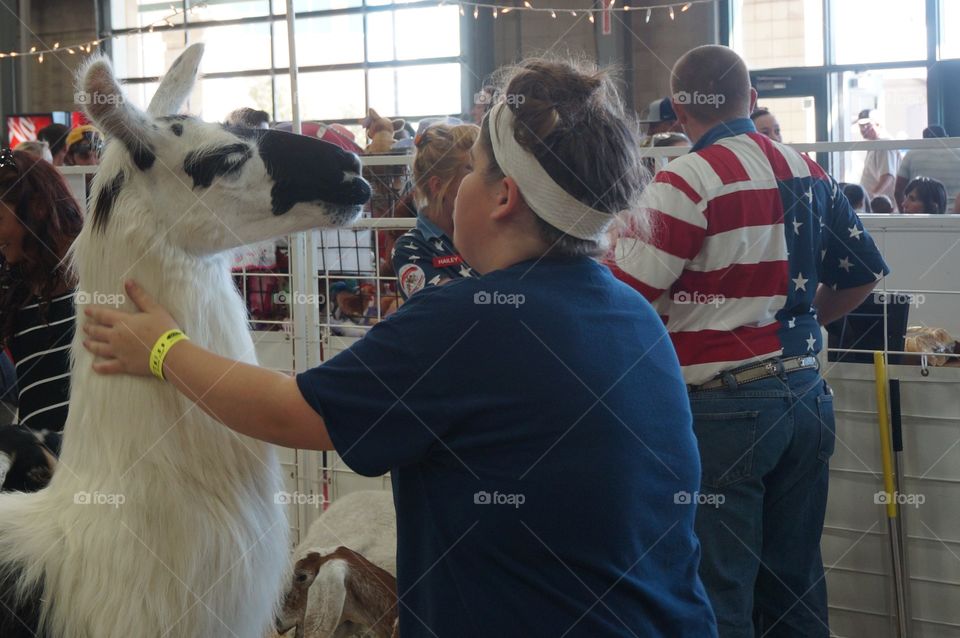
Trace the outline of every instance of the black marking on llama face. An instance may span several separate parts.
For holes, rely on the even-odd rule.
[[[180,122],[196,119],[192,116],[184,114],[173,114],[175,115],[170,115],[158,117],[157,120],[166,123],[170,123],[170,130],[178,137],[182,136],[183,130],[183,126]]]
[[[336,146],[313,138],[275,130],[263,130],[258,136],[258,149],[270,176],[275,181],[271,191],[273,214],[278,215],[285,213],[298,203],[324,203],[349,207],[359,206],[368,201],[371,193],[369,185],[360,177],[361,167],[359,157]]]
[[[93,217],[93,227],[95,231],[102,231],[106,226],[108,221],[117,196],[124,185],[125,177],[124,173],[122,171],[113,178],[105,183],[101,188],[97,194]]]
[[[208,188],[216,177],[233,174],[239,171],[242,167],[252,156],[252,149],[244,143],[238,143],[201,151],[195,151],[188,153],[184,161],[184,171],[193,179],[194,187]]]
[[[152,167],[156,159],[156,156],[151,147],[139,143],[136,147],[130,151],[134,163],[140,171],[145,171]]]
[[[17,564],[1,564],[0,569],[0,635],[4,638],[47,638],[47,634],[38,632],[43,582],[39,583],[30,589],[21,597],[16,596],[15,585],[23,574],[23,569]]]

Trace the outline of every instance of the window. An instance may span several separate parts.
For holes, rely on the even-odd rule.
[[[864,71],[848,71],[839,74],[839,126],[835,132],[833,141],[859,141],[863,139],[858,126],[854,124],[859,113],[865,109],[876,109],[880,120],[880,137],[894,139],[920,139],[928,121],[927,104],[927,71],[925,67],[899,69],[880,69]],[[858,181],[862,173],[865,151],[842,153],[839,176],[847,181]]]
[[[371,104],[383,104],[389,112],[405,113],[414,116],[422,116],[434,113],[447,113],[456,112],[460,104],[460,74],[459,65],[447,64],[446,65],[414,66],[374,69],[369,74]],[[436,91],[435,87],[447,87],[446,91]]]
[[[832,14],[832,27],[834,54],[834,62],[838,64],[875,63],[911,60],[925,60],[927,56],[927,41],[925,0],[834,0],[830,3]]]
[[[296,24],[301,116],[306,120],[338,121],[353,124],[365,115],[368,105],[386,116],[414,118],[461,113],[462,44],[460,38],[460,15],[456,6],[405,8],[406,0],[296,0],[294,6],[299,15]],[[245,105],[268,111],[276,122],[292,118],[285,0],[253,0],[221,0],[191,7],[189,0],[182,0],[171,5],[150,0],[111,0],[109,15],[113,32],[109,44],[118,76],[127,81],[132,102],[146,104],[156,89],[156,80],[190,42],[205,42],[206,48],[201,67],[202,76],[190,99],[189,110],[208,120],[222,119],[228,112]],[[130,33],[153,24],[153,31]],[[217,22],[241,19],[241,23],[221,24]]]
[[[960,3],[955,0],[941,0],[940,4],[941,10],[940,18],[941,26],[941,32],[940,59],[960,58]]]
[[[785,97],[783,98],[769,98],[758,100],[758,106],[772,111],[781,127],[781,135],[784,142],[789,143],[808,143],[817,142],[814,100],[810,97]]]
[[[822,0],[734,0],[733,5],[734,24],[732,29],[734,40],[733,45],[744,57],[751,69],[823,65],[823,42],[824,24]]]

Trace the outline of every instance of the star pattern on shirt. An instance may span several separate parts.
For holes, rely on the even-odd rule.
[[[843,269],[845,272],[849,273],[851,268],[853,267],[853,263],[849,259],[848,257],[844,257],[843,259],[839,260],[839,268]]]
[[[814,196],[812,188],[808,189],[806,193],[806,197],[809,203],[812,205],[813,203]]]
[[[813,351],[814,348],[816,344],[816,340],[813,335],[812,333],[809,333],[808,339],[806,341],[808,349],[808,351]]]
[[[803,224],[804,223],[797,220],[795,218],[793,222],[792,222],[794,229],[795,234],[799,235],[800,233],[800,228]]]
[[[859,240],[864,231],[855,225],[848,229],[850,234],[850,238],[853,238]]]
[[[795,290],[799,291],[800,290],[806,291],[806,283],[810,280],[803,277],[802,273],[798,273],[798,276],[792,280],[795,285]]]
[[[459,274],[463,277],[472,277],[473,275],[471,270],[466,264],[462,264],[459,270]]]
[[[443,243],[440,239],[438,239],[434,241],[434,246],[437,251],[440,252],[445,250]]]
[[[788,321],[788,329],[792,329],[796,327],[796,317],[791,317]]]

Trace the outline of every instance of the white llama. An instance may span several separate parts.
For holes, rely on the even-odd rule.
[[[71,396],[60,463],[50,485],[39,493],[0,495],[0,637],[45,636],[58,638],[203,637],[261,638],[272,622],[289,556],[285,516],[275,496],[281,488],[280,469],[272,446],[235,434],[212,419],[172,387],[154,379],[95,375],[78,326],[72,348]],[[193,87],[203,46],[193,45],[174,62],[145,113],[127,102],[106,58],[96,58],[79,73],[88,115],[110,139],[93,186],[93,211],[72,249],[72,262],[78,277],[77,311],[82,323],[83,304],[121,295],[125,278],[138,279],[174,316],[194,342],[234,360],[256,362],[244,305],[231,278],[227,251],[244,244],[314,227],[342,225],[353,221],[370,194],[357,157],[318,140],[275,131],[238,131],[176,114]]]

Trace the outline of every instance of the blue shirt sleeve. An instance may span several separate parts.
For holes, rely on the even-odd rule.
[[[458,394],[463,392],[456,382],[457,341],[469,330],[470,325],[461,325],[454,304],[443,302],[448,286],[422,292],[388,318],[374,326],[367,334],[348,349],[321,365],[298,375],[297,384],[306,401],[323,417],[336,451],[354,471],[367,476],[378,476],[394,468],[413,464],[423,459],[448,431],[460,413]]]
[[[449,277],[438,269],[433,266],[433,251],[429,249],[424,240],[413,232],[407,232],[395,243],[392,258],[393,267],[398,279],[398,289],[405,300],[423,288],[437,285]]]
[[[827,195],[828,204],[822,222],[821,237],[820,282],[839,290],[857,287],[877,280],[891,273],[873,239],[866,230],[836,182],[831,180]]]

